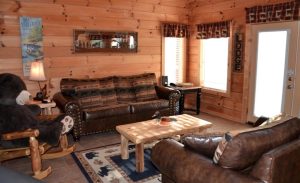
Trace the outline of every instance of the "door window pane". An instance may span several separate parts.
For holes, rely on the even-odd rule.
[[[278,114],[282,113],[282,108],[283,102],[282,100],[283,96],[285,65],[287,54],[286,55],[287,47],[286,49],[287,41],[287,31],[272,31],[268,32],[258,32],[258,44],[256,76],[255,100],[254,107],[254,115],[257,117],[262,116],[271,117]]]

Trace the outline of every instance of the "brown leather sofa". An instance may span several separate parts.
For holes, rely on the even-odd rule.
[[[212,136],[188,135],[182,139],[182,143],[169,139],[163,140],[154,146],[152,150],[152,160],[162,174],[162,182],[167,183],[255,183],[300,183],[300,119],[294,118],[286,121],[263,127],[254,128],[250,130],[239,132],[232,132],[226,133],[223,137],[219,135]]]
[[[161,115],[167,116],[178,114],[178,101],[180,96],[179,91],[159,86],[157,86],[156,78],[154,73],[146,73],[142,74],[129,76],[112,76],[103,78],[83,79],[65,78],[61,80],[60,87],[61,91],[54,95],[53,99],[61,111],[73,117],[75,121],[73,132],[73,136],[75,140],[79,140],[81,136],[100,132],[113,129],[118,125],[145,120],[149,120],[156,111],[159,111]]]

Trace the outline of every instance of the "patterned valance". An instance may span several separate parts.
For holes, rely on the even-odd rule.
[[[198,24],[197,27],[197,39],[207,39],[212,38],[229,37],[230,35],[230,22],[232,21],[226,21],[222,22],[218,22],[205,24]]]
[[[270,5],[260,6],[255,6],[250,8],[246,8],[246,23],[264,23],[268,22],[287,21],[291,21],[300,19],[299,18],[298,12],[299,14],[299,1],[297,0],[295,1]]]
[[[162,26],[163,30],[163,36],[166,37],[189,37],[189,26],[185,24],[168,23],[164,23]]]

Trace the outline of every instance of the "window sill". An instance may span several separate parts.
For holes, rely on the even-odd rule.
[[[201,92],[203,93],[212,94],[217,96],[230,97],[230,92],[228,91],[219,90],[211,88],[203,87],[202,86]]]

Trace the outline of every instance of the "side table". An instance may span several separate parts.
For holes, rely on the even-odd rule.
[[[201,91],[201,87],[197,86],[195,87],[172,87],[172,88],[180,91],[181,95],[179,101],[179,114],[183,114],[184,109],[185,110],[190,111],[195,111],[197,115],[200,113],[200,101]],[[190,94],[192,93],[196,94],[196,109],[192,109],[186,108],[184,106],[185,96],[186,94]]]
[[[56,103],[52,101],[47,103],[42,103],[42,101],[31,100],[29,103],[31,104],[35,104],[39,106],[42,110],[42,115],[52,115],[52,108],[56,107]]]

